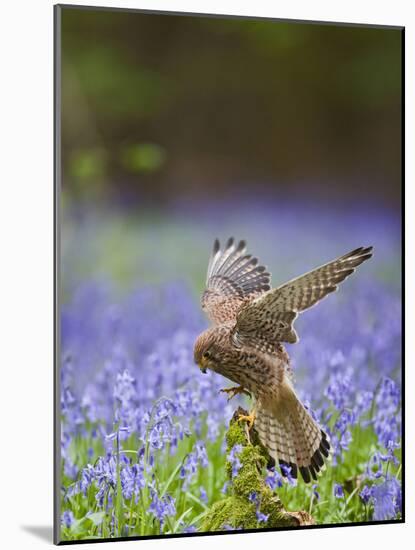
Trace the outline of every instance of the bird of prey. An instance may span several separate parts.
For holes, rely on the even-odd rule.
[[[294,389],[289,366],[289,357],[283,346],[283,342],[294,343],[299,340],[293,324],[299,313],[313,306],[330,293],[337,290],[339,284],[355,271],[356,267],[372,256],[372,247],[360,247],[295,279],[275,288],[270,287],[270,274],[265,267],[259,264],[258,259],[246,253],[246,241],[235,242],[231,237],[224,248],[215,240],[208,267],[206,287],[201,300],[202,307],[212,323],[211,327],[198,336],[194,348],[194,359],[203,373],[209,369],[236,383],[236,387],[225,389],[230,398],[239,393],[245,393],[254,397],[255,403],[252,411],[247,415],[240,416],[239,420],[248,422],[249,430],[254,423],[260,440],[276,463],[280,464],[282,473],[286,475],[288,467],[292,477],[297,478],[299,470],[306,484],[317,476],[330,454],[330,443],[328,437],[301,402]]]

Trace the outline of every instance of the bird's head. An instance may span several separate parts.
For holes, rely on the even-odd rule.
[[[214,370],[218,363],[216,344],[216,339],[214,329],[208,329],[197,337],[194,347],[194,361],[200,367],[201,372],[206,373],[208,369]]]

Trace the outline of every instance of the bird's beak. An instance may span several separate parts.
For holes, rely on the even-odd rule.
[[[206,374],[207,371],[206,362],[204,359],[205,358],[202,358],[200,363],[198,364],[199,368],[202,373]]]

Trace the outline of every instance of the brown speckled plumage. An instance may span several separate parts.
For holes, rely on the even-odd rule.
[[[328,294],[336,290],[339,283],[354,272],[355,268],[372,255],[372,248],[359,248],[279,287],[271,289],[270,274],[264,266],[258,265],[257,259],[245,253],[246,245],[243,240],[237,244],[230,238],[222,251],[219,242],[215,241],[208,269],[206,288],[202,297],[202,307],[214,325],[201,334],[196,341],[194,351],[195,362],[204,370],[210,369],[241,386],[255,397],[255,427],[262,442],[276,462],[291,467],[291,474],[296,478],[299,470],[306,483],[315,478],[324,465],[324,459],[329,456],[330,445],[327,437],[297,397],[291,381],[288,355],[281,342],[297,343],[298,339],[293,323],[299,313],[314,305]]]

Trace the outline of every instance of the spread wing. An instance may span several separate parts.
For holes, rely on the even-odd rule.
[[[357,266],[372,256],[372,247],[365,248],[361,247],[343,256],[264,294],[247,305],[238,314],[234,334],[235,341],[240,344],[252,346],[263,351],[272,352],[278,342],[285,342],[294,343],[298,341],[298,336],[292,324],[299,313],[313,306],[327,295],[337,289],[339,284],[354,272]]]
[[[215,240],[208,267],[206,289],[202,296],[202,307],[211,321],[216,324],[234,320],[241,306],[264,293],[270,289],[270,274],[263,265],[258,265],[258,259],[246,253],[246,242],[241,240],[238,244],[231,237],[222,251],[219,241]]]

